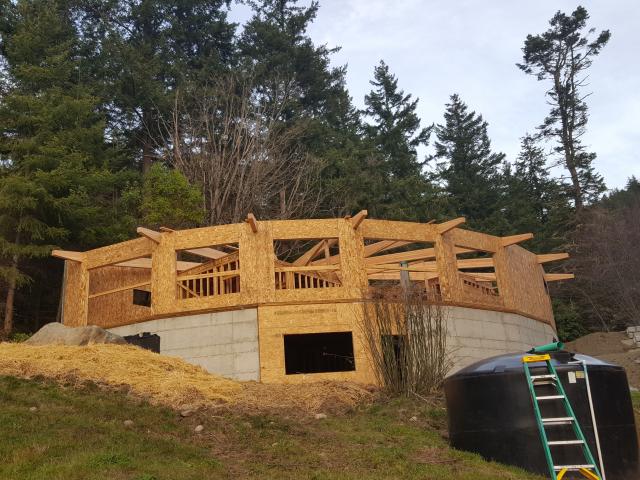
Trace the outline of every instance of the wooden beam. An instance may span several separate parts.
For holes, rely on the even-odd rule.
[[[488,252],[495,252],[500,246],[500,238],[490,235],[468,230],[457,228],[455,228],[446,233],[447,234],[455,246]]]
[[[257,233],[258,231],[258,225],[257,220],[253,213],[249,213],[247,216],[246,222],[249,224],[253,233]]]
[[[435,258],[436,254],[434,248],[426,248],[424,249],[420,249],[383,255],[374,256],[365,258],[365,263],[367,266],[372,265],[390,263],[398,263],[402,261],[408,261],[425,259],[430,258]]]
[[[54,257],[77,262],[81,262],[85,260],[86,256],[85,252],[68,251],[64,250],[53,250],[51,254]]]
[[[544,278],[546,282],[557,281],[566,280],[570,280],[575,278],[575,275],[570,273],[558,273],[554,274],[544,274]]]
[[[85,252],[87,260],[87,268],[92,269],[114,264],[133,259],[150,256],[152,253],[153,242],[144,236],[131,240],[110,245]]]
[[[202,247],[204,248],[188,249],[184,251],[186,252],[206,258],[213,259],[217,259],[229,255],[229,253],[223,251],[208,247]]]
[[[292,263],[292,265],[297,266],[301,266],[308,265],[310,262],[324,251],[325,247],[329,248],[334,245],[339,241],[334,238],[330,239],[325,239],[318,242]]]
[[[445,222],[436,225],[437,231],[441,234],[453,229],[466,222],[466,217],[458,217],[458,218]]]
[[[129,260],[115,264],[114,266],[123,267],[135,268],[150,269],[152,266],[152,258],[139,258],[137,259]],[[182,271],[197,267],[203,263],[182,261],[177,261],[177,270]]]
[[[504,247],[516,244],[533,238],[533,233],[524,233],[526,234],[521,234],[510,236],[500,238],[501,245]]]
[[[145,282],[143,282],[131,285],[120,287],[113,289],[92,294],[89,295],[88,298],[93,298],[106,295],[137,288],[144,286],[150,285],[151,284],[150,280]]]
[[[159,242],[162,234],[159,232],[143,227],[137,227],[136,231],[138,234],[150,239],[151,240],[157,243]]]
[[[161,232],[165,232],[170,233],[175,231],[175,230],[168,227],[162,226],[158,228]]]
[[[362,222],[366,219],[368,215],[368,211],[366,210],[360,210],[362,211],[358,212],[355,216],[351,217],[351,222],[354,229],[358,229],[358,228]]]
[[[541,264],[559,260],[563,260],[569,258],[569,254],[567,253],[553,253],[551,254],[545,254],[537,255],[537,260],[539,264]]]

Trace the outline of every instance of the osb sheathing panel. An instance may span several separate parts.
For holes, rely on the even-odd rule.
[[[444,301],[453,302],[463,299],[463,287],[457,267],[456,251],[454,242],[452,238],[452,231],[441,235],[436,235],[435,241],[436,263],[439,274],[439,280],[442,297]]]
[[[151,253],[154,242],[145,237],[141,237],[136,239],[123,242],[99,248],[86,252],[87,256],[87,268],[91,269],[124,261],[147,256]]]
[[[366,352],[365,345],[361,331],[361,305],[356,303],[346,304],[310,304],[302,306],[263,306],[258,308],[260,364],[260,381],[270,383],[303,383],[324,380],[337,380],[354,381],[362,383],[374,383],[375,379],[370,360]],[[284,334],[325,333],[329,332],[352,332],[354,347],[355,371],[307,374],[285,375]]]
[[[542,268],[539,264],[536,255],[517,245],[513,245],[499,249],[494,255],[495,268],[499,292],[504,302],[504,306],[545,321],[550,324],[554,325],[551,303],[544,284]]]
[[[68,326],[78,326],[87,325],[88,311],[89,306],[88,302],[89,286],[89,273],[85,262],[78,262],[65,260],[65,273],[63,299],[63,323]]]
[[[365,219],[358,229],[363,236],[369,238],[391,240],[405,240],[415,242],[432,242],[435,240],[436,230],[434,225],[409,222]]]
[[[174,244],[176,250],[192,249],[232,243],[237,243],[241,231],[245,224],[230,224],[228,225],[223,225],[193,229],[177,231],[169,233],[163,233],[163,236],[172,236]]]
[[[338,236],[338,222],[344,219],[312,219],[308,220],[292,221],[281,220],[269,221],[272,233],[274,239],[311,239],[334,238]],[[262,221],[257,223],[261,225]]]
[[[368,287],[368,280],[365,265],[365,258],[363,237],[360,231],[353,228],[350,221],[346,219],[340,219],[338,222],[338,229],[342,283],[343,287],[346,291],[346,295],[353,298],[362,298]]]
[[[160,242],[153,246],[152,259],[151,290],[152,314],[157,315],[176,311],[175,307],[177,300],[177,277],[176,264],[177,260],[174,233],[166,233],[161,236]]]
[[[265,222],[260,222],[257,232],[253,232],[249,224],[244,225],[240,232],[239,243],[240,283],[240,292],[242,296],[249,304],[256,303],[267,303],[274,300],[275,292],[275,257],[273,251],[273,240],[271,226]]]
[[[151,315],[151,308],[133,304],[133,289],[122,291],[99,296],[89,299],[89,309],[88,324],[108,328],[143,321]],[[90,271],[89,293],[93,294],[118,288],[142,283],[151,279],[151,270],[138,268],[107,266]],[[149,291],[150,285],[137,287],[137,289]]]
[[[447,234],[452,242],[457,246],[481,251],[494,252],[498,249],[500,239],[494,236],[463,229],[456,228],[447,233]]]

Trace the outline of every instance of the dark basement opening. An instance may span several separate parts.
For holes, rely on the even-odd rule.
[[[297,334],[284,335],[285,369],[287,375],[295,374],[354,371],[355,367],[352,332],[331,332],[329,333]]]

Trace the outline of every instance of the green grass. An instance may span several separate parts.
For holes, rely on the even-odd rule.
[[[380,404],[343,416],[321,420],[262,415],[196,413],[193,417],[182,418],[173,411],[132,400],[120,393],[105,393],[92,386],[77,390],[39,382],[0,377],[0,479],[129,479],[133,480],[247,478],[282,479],[433,479],[487,480],[492,479],[539,479],[519,470],[484,461],[475,455],[451,450],[438,432],[443,429],[445,416],[442,408],[400,399]],[[194,434],[193,429],[198,423],[205,426],[204,434]],[[128,419],[135,421],[133,427],[125,427],[123,422]],[[408,420],[415,415],[419,421]]]

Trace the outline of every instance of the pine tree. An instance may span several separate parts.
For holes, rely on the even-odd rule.
[[[382,60],[374,70],[374,78],[370,83],[373,87],[372,91],[365,96],[366,109],[363,113],[370,121],[364,128],[366,136],[374,147],[376,156],[372,162],[371,174],[378,177],[377,194],[378,198],[373,199],[371,209],[378,216],[392,218],[425,219],[425,195],[430,187],[422,171],[423,163],[418,160],[418,148],[428,144],[432,127],[420,128],[420,120],[416,112],[419,100],[399,89],[397,79],[390,71],[387,65]]]
[[[100,2],[84,1],[75,3],[73,10],[81,30],[85,53],[90,60],[86,66],[103,83],[102,100],[107,117],[110,134],[128,146],[127,166],[135,165],[147,172],[165,144],[166,134],[163,124],[169,118],[177,90],[201,88],[233,62],[235,26],[227,21],[226,0],[110,0]]]
[[[551,176],[548,169],[548,158],[543,149],[534,137],[528,134],[522,138],[520,154],[512,166],[506,162],[503,173],[506,189],[506,201],[503,208],[504,216],[509,229],[508,233],[535,232],[535,237],[528,246],[535,251],[552,251],[565,241],[565,235],[570,223],[569,218],[570,206],[568,202],[567,186]]]
[[[590,29],[587,33],[583,33],[589,16],[585,8],[579,6],[570,16],[558,11],[550,21],[550,28],[541,35],[528,35],[523,48],[523,63],[516,65],[524,72],[534,76],[540,81],[549,80],[552,86],[546,93],[551,109],[540,128],[540,136],[557,141],[555,149],[563,158],[563,164],[569,172],[572,185],[572,197],[576,209],[579,213],[585,205],[598,199],[605,189],[603,178],[595,170],[592,164],[597,154],[587,151],[580,138],[585,134],[588,117],[588,108],[585,100],[588,95],[582,91],[586,84],[587,72],[593,61],[593,57],[597,56],[610,39],[610,31],[604,30],[592,41],[589,36],[595,29]]]
[[[12,330],[15,289],[28,280],[22,266],[31,259],[48,255],[53,244],[78,245],[91,236],[104,220],[111,230],[116,224],[111,208],[115,204],[114,175],[107,169],[113,152],[104,142],[104,122],[98,111],[98,101],[84,82],[82,73],[78,66],[78,46],[74,23],[65,5],[55,0],[22,0],[15,5],[10,15],[4,16],[0,50],[6,63],[6,77],[0,111],[0,156],[3,160],[0,183],[0,254],[5,264],[2,275],[7,285],[7,299],[5,309],[5,335]],[[108,243],[110,238],[105,235],[102,241]]]
[[[492,230],[495,234],[505,229],[501,213],[502,199],[502,182],[499,167],[505,156],[501,153],[493,153],[487,131],[488,124],[481,115],[469,110],[467,106],[455,93],[446,106],[444,117],[445,122],[436,126],[435,154],[432,158],[436,161],[436,178],[441,182],[447,196],[450,212],[456,215],[465,216],[470,227],[482,230]]]

